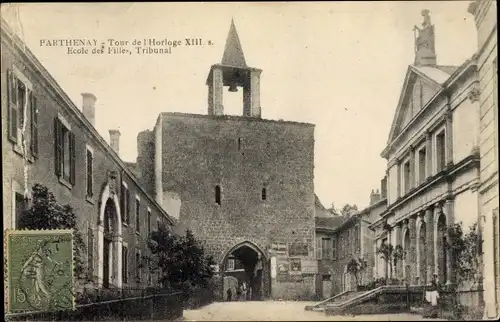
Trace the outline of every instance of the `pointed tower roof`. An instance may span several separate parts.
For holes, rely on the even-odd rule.
[[[246,62],[244,56],[242,48],[234,22],[232,18],[230,29],[226,41],[225,48],[222,59],[222,65],[238,67],[243,68],[247,68]]]

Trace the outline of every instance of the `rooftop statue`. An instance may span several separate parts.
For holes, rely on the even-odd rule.
[[[431,49],[433,45],[433,38],[434,34],[433,31],[433,27],[431,23],[431,19],[429,13],[430,13],[428,9],[424,9],[421,13],[424,19],[422,23],[422,27],[421,28],[415,25],[413,29],[414,31],[418,31],[418,35],[415,33],[415,46],[416,51],[423,48],[427,48]]]

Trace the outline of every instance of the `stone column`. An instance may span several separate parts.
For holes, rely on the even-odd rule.
[[[214,115],[223,115],[224,111],[223,110],[223,76],[222,69],[218,68],[214,68],[212,77],[213,77],[211,86],[213,86],[212,96],[213,102],[212,104],[213,108]]]
[[[252,117],[255,117],[260,118],[261,116],[260,95],[260,77],[261,71],[259,70],[252,70],[250,75],[251,79],[250,78],[251,86],[251,109],[250,113]]]
[[[447,108],[447,109],[445,113],[445,118],[446,126],[445,124],[446,132],[446,138],[445,136],[446,144],[446,165],[452,165],[453,163],[453,125],[452,127],[453,114],[450,107],[449,103],[448,101]]]
[[[102,224],[102,223],[98,225],[97,237],[98,239],[98,247],[97,251],[98,263],[97,276],[98,286],[102,286],[103,282],[104,270],[104,254],[103,250],[104,246],[104,228]]]
[[[122,273],[122,252],[123,240],[122,236],[113,236],[112,242],[113,252],[113,264],[112,268],[114,284],[118,287],[121,287],[122,285],[123,278]]]
[[[434,238],[434,216],[433,209],[430,207],[425,210],[426,234],[426,241],[427,247],[426,251],[427,269],[427,284],[431,283],[433,276],[434,271],[435,273],[434,264],[435,259],[434,250],[435,245]]]
[[[432,134],[429,130],[426,133],[426,178],[432,177],[433,173],[433,161],[432,154],[433,156],[432,141]]]
[[[416,255],[416,217],[412,215],[409,219],[408,226],[410,236],[409,260],[410,258],[410,284],[416,282],[416,261],[415,263]]]
[[[401,238],[402,236],[402,242],[403,248],[405,252],[402,265],[402,274],[404,279],[408,279],[406,267],[409,263],[407,259],[410,257],[409,250],[409,245],[405,244],[403,246],[404,240],[404,234],[406,234],[406,230],[408,229],[408,219],[405,219],[402,226],[402,233]]]
[[[440,203],[436,203],[434,206],[433,231],[434,237],[433,235],[434,243],[433,247],[434,253],[434,275],[435,275],[439,277],[439,250],[440,252],[438,240],[439,234],[437,228],[439,217],[442,211]]]
[[[453,262],[453,257],[450,251],[447,246],[446,244],[445,246],[447,250],[446,253],[447,274],[446,279],[446,285],[449,285],[454,282],[453,269],[454,271]],[[446,218],[446,222],[447,226],[448,226],[454,223],[454,203],[453,199],[447,199],[444,205],[445,209]],[[447,233],[447,240],[448,242],[452,242],[449,235]]]

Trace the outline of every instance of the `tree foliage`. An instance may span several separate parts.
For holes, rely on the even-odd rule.
[[[347,270],[351,275],[355,277],[356,285],[357,286],[359,286],[362,282],[362,273],[366,270],[367,266],[367,262],[365,259],[361,258],[352,258],[350,262],[347,265]]]
[[[452,260],[454,264],[455,280],[457,286],[461,285],[465,282],[470,282],[474,284],[478,283],[480,279],[480,260],[482,253],[481,244],[482,246],[482,241],[477,229],[477,223],[475,223],[469,227],[469,231],[465,234],[463,231],[461,222],[448,226],[448,233],[450,242],[448,244],[449,249],[451,252]]]
[[[73,237],[75,256],[75,269],[76,279],[83,280],[89,275],[85,273],[85,268],[83,256],[85,248],[83,239],[78,227],[75,213],[70,205],[62,205],[58,203],[53,193],[49,191],[47,187],[37,183],[32,187],[32,206],[24,211],[20,220],[20,228],[25,229],[48,229],[72,229],[74,232]]]
[[[377,250],[377,253],[381,255],[381,257],[389,266],[390,271],[390,275],[388,276],[392,276],[392,272],[393,256],[394,248],[392,244],[388,243],[382,243],[381,247]]]
[[[186,290],[191,290],[200,287],[206,287],[210,282],[213,275],[212,267],[215,263],[212,257],[206,255],[203,247],[195,238],[193,234],[190,230],[186,230],[185,236],[180,236],[173,233],[165,227],[159,227],[158,231],[152,232],[148,246],[156,259],[156,263],[151,263],[150,268],[153,272],[159,270],[160,276],[160,282],[165,286]]]
[[[346,204],[345,204],[340,211],[341,215],[344,216],[349,216],[358,211],[358,209],[357,205],[353,204],[354,205]]]

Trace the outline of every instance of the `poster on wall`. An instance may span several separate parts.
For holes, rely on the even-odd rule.
[[[290,264],[290,274],[296,275],[302,273],[301,264],[301,259],[299,258],[293,258],[289,260]]]
[[[270,260],[271,266],[271,276],[273,279],[277,277],[277,264],[276,257],[272,256],[274,257],[271,257],[271,262]]]
[[[308,245],[307,243],[299,242],[294,242],[290,244],[289,249],[289,256],[308,256]]]

